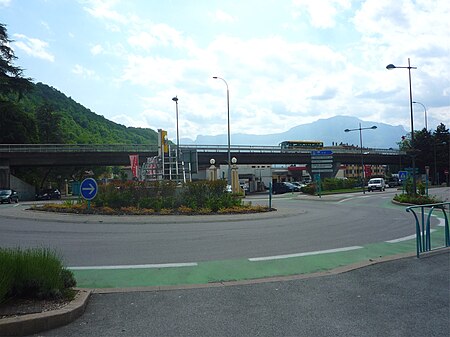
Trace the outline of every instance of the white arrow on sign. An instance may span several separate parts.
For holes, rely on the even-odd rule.
[[[95,187],[90,183],[89,182],[89,187],[83,187],[83,191],[89,191],[89,194],[91,194],[95,191]]]

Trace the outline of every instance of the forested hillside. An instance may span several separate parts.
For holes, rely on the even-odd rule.
[[[94,113],[57,90],[42,83],[32,84],[32,88],[22,95],[19,101],[15,95],[5,95],[0,103],[0,107],[2,116],[0,138],[1,143],[69,143],[150,144],[157,144],[157,133],[151,129],[133,128],[120,125]]]

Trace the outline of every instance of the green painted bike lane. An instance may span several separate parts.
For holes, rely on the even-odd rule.
[[[416,252],[416,239],[392,243],[384,242],[365,245],[358,249],[346,251],[314,255],[253,262],[246,259],[198,262],[196,266],[161,268],[115,269],[81,269],[73,270],[77,281],[77,286],[81,288],[119,288],[142,287],[169,286],[191,285],[237,281],[283,276],[298,275],[329,271],[339,267],[375,260],[393,255]],[[444,246],[444,227],[437,227],[431,236],[433,249]]]

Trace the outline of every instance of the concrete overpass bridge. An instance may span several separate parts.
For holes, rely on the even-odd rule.
[[[154,157],[158,155],[158,145],[126,144],[1,144],[0,149],[0,187],[9,187],[9,178],[10,169],[16,167],[44,167],[67,166],[130,166],[129,154],[139,154],[140,164],[144,163],[148,157]],[[237,158],[239,164],[246,165],[253,164],[257,165],[282,164],[311,164],[311,150],[283,150],[278,146],[238,146],[234,145],[230,147],[231,156]],[[194,170],[201,170],[207,168],[211,159],[215,159],[217,165],[227,164],[228,152],[227,146],[221,145],[180,145],[180,149],[183,156],[183,160],[191,162]],[[363,148],[364,163],[370,165],[399,165],[410,161],[406,153],[391,149]],[[332,150],[334,164],[361,164],[361,148],[324,147],[323,150]]]

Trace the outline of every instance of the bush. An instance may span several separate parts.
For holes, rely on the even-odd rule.
[[[305,193],[306,194],[314,195],[316,192],[316,184],[314,183],[312,184],[310,184],[301,188],[301,192]]]
[[[179,187],[173,182],[168,181],[154,182],[131,182],[100,185],[99,192],[90,209],[87,209],[87,202],[84,201],[80,203],[66,202],[59,204],[48,204],[38,207],[32,207],[33,209],[60,212],[86,213],[115,215],[120,214],[151,214],[155,213],[164,214],[208,214],[212,212],[217,212],[221,209],[241,208],[242,200],[239,196],[226,192],[226,180],[217,180],[215,181],[204,181],[190,182]]]
[[[0,303],[5,301],[8,297],[19,297],[45,299],[49,299],[62,298],[68,295],[67,289],[76,285],[76,282],[72,272],[64,268],[60,259],[55,252],[48,249],[29,249],[25,250],[0,248]]]
[[[220,208],[227,208],[241,205],[241,199],[237,196],[226,192],[226,180],[217,180],[215,181],[204,181],[192,182],[187,184],[181,196],[180,204],[184,205],[195,210],[203,208],[207,208],[216,213]]]
[[[115,209],[119,209],[122,207],[133,207],[154,209],[159,211],[163,208],[168,208],[173,207],[176,185],[174,182],[167,181],[155,182],[139,182],[131,181],[129,182],[100,185],[98,194],[95,200],[95,205],[100,207],[105,206]]]
[[[402,194],[398,195],[396,194],[393,199],[394,200],[401,203],[420,205],[428,204],[441,203],[442,201],[433,196],[429,196],[419,195],[414,196],[409,194]]]

